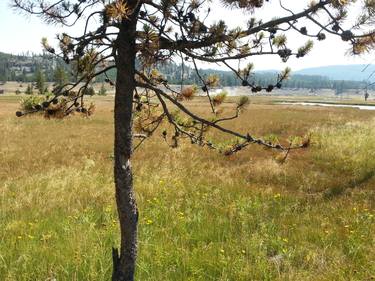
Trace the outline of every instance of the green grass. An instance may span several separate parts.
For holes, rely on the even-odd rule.
[[[171,151],[158,135],[148,142],[134,156],[135,182],[140,213],[139,254],[137,269],[137,280],[244,280],[373,280],[375,276],[375,181],[373,177],[375,169],[375,128],[374,113],[348,109],[309,108],[262,105],[252,105],[239,120],[229,125],[238,129],[250,130],[258,135],[276,133],[284,137],[312,132],[312,147],[308,150],[293,153],[283,166],[273,159],[278,155],[255,146],[234,156],[227,157],[183,143],[180,148]],[[0,280],[109,280],[111,275],[111,247],[119,245],[118,227],[113,195],[112,160],[112,146],[113,138],[111,102],[98,102],[98,111],[91,120],[75,117],[65,120],[46,120],[36,117],[17,119],[13,117],[16,103],[0,100],[0,207]],[[196,111],[204,110],[197,105]]]

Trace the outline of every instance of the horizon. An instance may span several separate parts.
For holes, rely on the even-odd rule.
[[[322,65],[309,67],[298,69],[292,69],[291,73],[295,75],[308,76],[313,76],[326,78],[332,81],[351,81],[356,82],[361,81],[372,84],[375,83],[374,79],[375,77],[375,66],[371,61],[370,63],[348,64]],[[38,56],[42,56],[44,53],[37,53],[28,51],[17,54],[11,53],[5,53],[0,50],[0,53],[13,56],[23,56],[27,57]],[[278,69],[256,69],[253,73],[263,74],[267,73],[271,73],[276,74],[282,70]],[[227,72],[230,73],[231,71],[227,69],[217,69],[210,67],[206,68],[200,67],[201,70],[210,71],[210,70],[215,71]],[[349,68],[347,72],[340,71],[340,69],[333,72],[336,68]],[[171,62],[176,64],[177,66],[180,65],[178,62]],[[188,67],[192,67],[189,64]],[[52,55],[47,53],[47,55]],[[360,68],[360,71],[357,69]]]
[[[320,68],[333,67],[354,66],[364,66],[367,68],[372,67],[370,66],[375,66],[374,61],[375,63],[375,60],[368,63],[357,63],[337,64],[331,64],[315,66],[310,67],[306,67],[298,69],[292,69],[292,72],[303,71],[301,70]],[[27,57],[34,56],[42,56],[44,52],[40,52],[40,53],[28,51],[17,53],[4,52],[0,50],[0,54],[1,53],[14,56],[29,56]],[[283,69],[259,69],[254,72],[258,72],[279,71]],[[217,69],[210,67],[206,68],[202,68],[202,69],[209,70],[209,69],[223,71],[229,71],[230,73],[230,70],[222,69]],[[174,62],[172,62],[178,65],[181,65],[178,63]]]

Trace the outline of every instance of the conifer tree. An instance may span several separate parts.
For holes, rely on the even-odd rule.
[[[254,67],[248,60],[255,56],[271,56],[286,63],[290,57],[303,58],[312,49],[314,40],[324,41],[327,36],[335,36],[351,45],[351,54],[359,54],[369,51],[375,45],[375,33],[370,29],[374,21],[375,1],[361,0],[327,0],[305,1],[305,9],[297,10],[293,5],[285,7],[283,1],[243,0],[224,0],[218,1],[193,0],[12,0],[14,8],[41,17],[45,22],[70,27],[81,21],[84,27],[81,34],[75,36],[64,33],[58,36],[58,49],[44,40],[43,44],[46,50],[71,64],[75,70],[77,81],[54,89],[54,95],[49,102],[54,102],[61,96],[69,97],[71,104],[67,109],[67,115],[75,108],[83,111],[83,94],[94,78],[116,67],[117,77],[115,82],[107,78],[105,82],[115,85],[114,125],[115,129],[114,163],[115,192],[120,225],[121,241],[120,250],[113,249],[113,281],[134,281],[137,252],[137,234],[138,212],[133,187],[133,176],[131,158],[135,149],[139,149],[141,143],[155,133],[161,124],[170,123],[171,129],[162,133],[164,137],[174,148],[185,138],[193,144],[217,150],[227,155],[235,153],[252,144],[282,151],[306,147],[309,142],[296,144],[292,147],[270,142],[254,136],[249,132],[237,132],[225,126],[225,121],[235,119],[248,102],[248,97],[241,98],[235,106],[233,115],[224,115],[219,108],[226,98],[225,94],[213,95],[212,90],[220,83],[216,76],[201,76],[199,69],[201,62],[221,65],[233,71],[243,86],[253,93],[268,93],[281,86],[291,70],[287,69],[277,76],[274,83],[264,86],[258,85],[251,80]],[[179,59],[182,65],[188,64],[197,72],[198,83],[194,86],[171,87],[168,81],[157,69],[161,63]],[[223,7],[229,11],[233,9],[243,10],[248,22],[242,27],[230,28],[224,19],[207,20],[215,14],[217,7]],[[229,149],[223,150],[208,138],[207,133],[209,128],[228,134],[237,139]],[[185,103],[199,94],[207,98],[209,112],[203,116],[191,111]],[[268,8],[280,4],[284,13],[270,14],[268,18],[259,18],[260,7]],[[351,22],[347,15],[354,10],[352,5],[361,5],[361,13],[355,21]],[[292,48],[288,40],[290,36],[301,38],[301,48]],[[16,112],[20,117],[28,112]],[[187,75],[181,71],[182,79]],[[48,101],[41,109],[48,107]]]
[[[32,95],[33,93],[33,88],[32,84],[28,84],[26,89],[25,92],[26,95]]]
[[[68,81],[67,74],[62,66],[57,66],[54,72],[54,81],[57,86],[63,87]]]
[[[36,87],[38,91],[38,94],[43,95],[46,93],[46,89],[45,78],[44,73],[39,69],[37,69],[35,76]]]
[[[104,83],[102,83],[98,93],[98,95],[102,96],[106,96],[107,92],[107,88],[106,90]]]

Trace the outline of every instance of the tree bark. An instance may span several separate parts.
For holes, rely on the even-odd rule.
[[[114,167],[115,187],[117,208],[120,224],[121,240],[120,251],[113,249],[113,268],[112,281],[134,281],[135,268],[137,253],[137,231],[138,213],[133,186],[133,177],[131,164],[132,148],[132,113],[133,95],[135,88],[135,58],[136,54],[135,45],[135,41],[136,21],[127,20],[122,22],[116,44],[117,50],[116,62],[117,66],[117,73],[114,117],[115,131],[114,150],[115,160]]]

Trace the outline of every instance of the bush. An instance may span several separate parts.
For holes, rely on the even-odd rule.
[[[107,90],[105,89],[104,82],[101,86],[100,91],[99,89],[98,95],[102,96],[106,96],[107,94]]]
[[[20,102],[20,109],[23,111],[29,111],[34,110],[37,108],[35,107],[39,105],[43,102],[46,101],[46,97],[42,96],[27,96],[29,97],[22,98]]]
[[[86,95],[92,96],[96,94],[94,88],[92,87],[88,87],[84,89],[83,90],[83,94]]]
[[[27,89],[26,87],[25,94],[28,95],[32,95],[33,93],[33,88],[32,84],[28,84]]]

